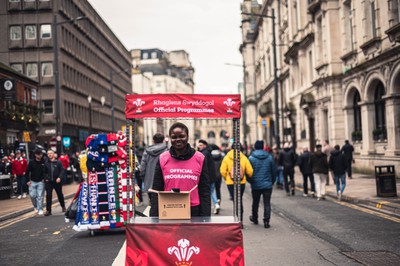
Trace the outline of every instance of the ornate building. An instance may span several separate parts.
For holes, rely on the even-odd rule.
[[[271,118],[272,123],[264,138],[275,143],[280,135],[281,142],[290,141],[299,149],[304,146],[313,147],[326,139],[333,145],[343,145],[346,139],[351,140],[355,148],[355,166],[361,170],[371,171],[374,165],[395,165],[400,168],[400,1],[396,0],[381,1],[371,0],[352,1],[348,0],[275,0],[249,1],[242,2],[242,23],[243,41],[241,48],[246,72],[244,80],[248,88],[254,88],[254,92],[247,90],[250,106],[247,110],[251,136],[255,137],[259,133],[253,130],[259,116]],[[279,124],[277,136],[275,124]],[[276,91],[274,81],[278,86]],[[271,16],[274,9],[275,16]]]

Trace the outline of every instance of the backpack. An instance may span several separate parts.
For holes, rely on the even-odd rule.
[[[244,171],[241,165],[240,166],[240,180],[242,180],[244,176]],[[235,178],[234,177],[234,167],[233,165],[229,174],[231,179]]]

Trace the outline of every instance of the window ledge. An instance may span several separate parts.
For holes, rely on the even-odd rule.
[[[380,37],[374,37],[360,46],[360,50],[361,48],[365,56],[366,55],[373,53],[377,51],[381,48],[381,43],[382,41]]]
[[[400,42],[400,23],[397,23],[397,24],[393,26],[384,32],[388,35],[390,41],[393,42]]]

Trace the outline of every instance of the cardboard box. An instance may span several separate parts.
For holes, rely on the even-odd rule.
[[[159,220],[172,219],[191,219],[190,204],[190,191],[184,192],[159,191],[158,194],[159,216]]]

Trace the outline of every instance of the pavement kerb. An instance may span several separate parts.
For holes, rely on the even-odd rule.
[[[34,210],[33,206],[31,206],[18,211],[13,212],[9,214],[1,216],[0,218],[0,222],[6,221],[7,220],[12,219],[30,212]],[[72,198],[75,194],[75,192],[74,192],[72,193],[71,193],[64,195],[64,199],[66,204],[67,205],[67,201],[65,200]],[[58,202],[58,199],[56,198],[52,200],[52,204],[53,204]],[[67,207],[69,206],[65,206]]]
[[[389,212],[390,212],[396,215],[400,215],[400,204],[388,202],[382,202],[386,198],[382,198],[382,201],[373,200],[365,199],[361,199],[354,196],[346,195],[342,195],[341,201],[357,205],[366,205],[371,207]],[[337,199],[337,195],[333,192],[326,191],[326,196],[333,199]],[[299,189],[297,190],[303,191],[303,189],[302,184],[298,184],[294,185]]]

